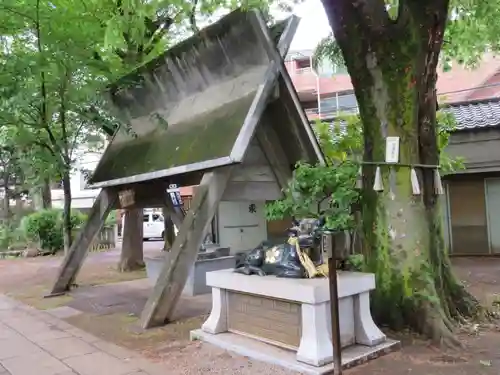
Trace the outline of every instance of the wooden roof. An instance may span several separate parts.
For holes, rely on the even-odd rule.
[[[271,105],[280,117],[274,117],[273,126],[280,136],[290,136],[285,145],[291,161],[322,161],[322,156],[313,133],[301,108],[287,71],[279,68],[283,61],[276,61],[267,44],[278,41],[278,49],[282,58],[286,54],[298,24],[298,18],[292,17],[270,30],[257,27],[263,24],[260,13],[237,10],[171,49],[157,59],[122,79],[110,89],[111,100],[125,123],[115,134],[88,183],[92,187],[114,186],[161,179],[182,185],[198,182],[184,177],[226,165],[241,163],[258,123],[266,108]],[[276,85],[278,96],[271,100]]]

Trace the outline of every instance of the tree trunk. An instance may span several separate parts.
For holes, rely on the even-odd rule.
[[[67,254],[71,246],[72,242],[72,237],[71,214],[71,202],[72,198],[71,194],[70,177],[69,171],[65,171],[63,177],[63,192],[64,196],[63,219],[63,233],[64,253]]]
[[[45,178],[41,187],[41,192],[42,208],[44,209],[48,209],[52,208],[52,202],[51,193],[50,180],[47,178]]]
[[[365,162],[385,162],[385,140],[388,135],[400,137],[399,167],[381,166],[384,192],[374,192],[373,187],[376,166],[368,164],[363,165],[362,218],[363,224],[363,247],[367,270],[376,273],[377,288],[373,296],[373,313],[378,322],[399,329],[408,326],[439,342],[456,343],[452,330],[454,321],[479,313],[480,307],[476,300],[469,295],[453,275],[447,250],[444,245],[438,197],[434,191],[434,169],[415,167],[419,178],[422,195],[413,195],[410,177],[410,164],[437,165],[439,161],[436,134],[436,69],[448,12],[449,0],[399,1],[399,12],[397,20],[390,20],[383,0],[323,0],[323,4],[353,83],[363,125]]]
[[[4,190],[3,207],[2,214],[2,218],[7,224],[10,219],[12,215],[12,212],[10,206],[10,191],[7,185],[5,185]]]
[[[122,248],[120,262],[118,267],[121,272],[127,272],[144,268],[143,253],[143,209],[133,209],[125,211],[124,225],[122,231]]]

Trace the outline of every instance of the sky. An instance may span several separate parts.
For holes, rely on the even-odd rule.
[[[327,36],[331,31],[327,18],[320,0],[307,0],[295,7],[293,13],[301,18],[297,32],[291,46],[291,50],[314,49],[321,39]]]

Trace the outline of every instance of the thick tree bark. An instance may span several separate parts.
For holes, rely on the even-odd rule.
[[[63,219],[63,235],[64,251],[66,255],[71,247],[72,239],[71,213],[71,203],[72,197],[71,193],[70,178],[69,170],[64,172],[63,179],[63,192],[64,196]]]
[[[3,201],[2,220],[4,220],[7,224],[8,222],[12,216],[12,212],[10,206],[10,200],[11,196],[9,187],[8,186],[8,182],[4,184],[4,194]]]
[[[130,210],[126,210],[124,216],[124,224],[122,230],[122,248],[120,262],[118,267],[121,272],[127,272],[144,268],[143,253],[143,209],[132,209]]]
[[[41,198],[42,208],[44,209],[48,209],[52,208],[52,201],[50,183],[50,179],[46,178],[45,178],[42,185],[40,189],[41,191]]]
[[[439,161],[436,134],[436,70],[448,13],[449,0],[400,0],[398,18],[394,20],[389,18],[384,0],[322,0],[336,40],[342,51],[359,105],[365,143],[364,160],[368,162],[384,162],[386,136],[398,136],[400,140],[400,163],[410,165],[418,164],[437,165]],[[438,199],[434,189],[434,170],[425,168],[416,168],[421,183],[422,195],[413,195],[410,180],[410,167],[381,167],[385,191],[377,194],[373,189],[375,166],[365,164],[363,168],[364,188],[362,193],[363,247],[368,269],[376,274],[377,287],[373,300],[373,311],[377,320],[396,329],[408,326],[439,342],[455,343],[452,332],[455,320],[477,314],[480,309],[476,300],[469,295],[453,276],[447,250],[444,245]]]

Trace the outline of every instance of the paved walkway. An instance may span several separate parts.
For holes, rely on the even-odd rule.
[[[169,373],[168,368],[149,361],[139,356],[135,353],[99,339],[45,312],[40,311],[4,296],[0,294],[0,375],[104,375],[164,375]]]

